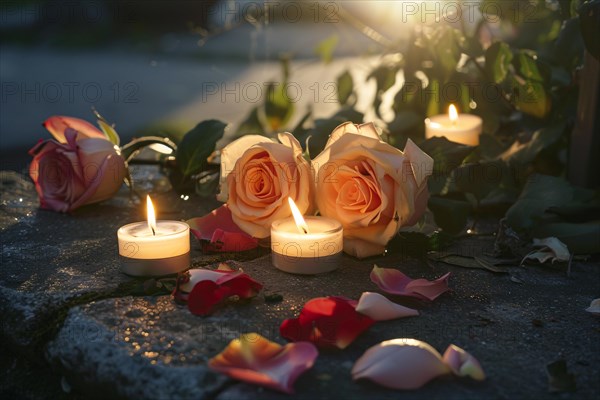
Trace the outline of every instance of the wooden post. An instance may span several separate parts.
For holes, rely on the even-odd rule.
[[[574,185],[592,188],[600,187],[600,91],[600,62],[585,50],[584,65],[580,75],[580,88],[575,126],[571,136],[568,167],[568,179]]]

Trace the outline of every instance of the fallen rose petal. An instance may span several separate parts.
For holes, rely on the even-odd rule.
[[[177,285],[173,293],[175,300],[181,303],[187,303],[190,311],[196,315],[207,315],[211,313],[217,305],[226,299],[232,296],[237,296],[241,299],[247,299],[256,296],[263,286],[242,271],[235,271],[224,269],[213,270],[203,269],[191,269],[184,274],[178,277]]]
[[[290,394],[294,392],[293,385],[298,377],[313,366],[318,354],[316,347],[312,343],[306,342],[292,343],[282,346],[267,339],[257,334],[252,333],[243,335],[238,339],[233,340],[221,353],[209,360],[208,364],[211,369],[224,374],[232,378],[252,384],[263,386]]]
[[[364,292],[361,296],[356,307],[356,311],[369,317],[376,321],[382,321],[406,317],[419,315],[418,311],[392,302],[382,295],[377,293],[368,292]]]
[[[203,248],[205,251],[218,252],[231,252],[244,251],[256,248],[258,245],[258,240],[245,233],[234,222],[232,218],[231,212],[226,204],[205,215],[206,216],[191,219],[187,221],[194,236],[203,243]]]
[[[393,339],[378,344],[370,348],[357,360],[352,369],[352,376],[354,380],[363,379],[368,379],[383,386],[394,389],[411,390],[419,388],[431,380],[441,375],[449,374],[450,369],[444,362],[439,353],[427,343],[414,339]]]
[[[437,279],[432,281],[424,279],[412,279],[396,269],[388,268],[380,268],[375,264],[370,276],[371,281],[377,285],[382,290],[388,293],[403,296],[419,298],[419,299],[432,301],[448,290],[448,281],[450,272]]]
[[[204,316],[210,314],[214,309],[222,300],[230,295],[230,288],[217,285],[215,282],[208,280],[197,283],[188,296],[187,301],[188,308],[192,314]]]
[[[195,285],[200,282],[205,280],[209,280],[215,282],[222,278],[227,274],[233,273],[234,271],[215,270],[211,270],[202,268],[192,269],[188,270],[189,278],[184,282],[179,285],[179,289],[185,293],[190,293]]]
[[[355,309],[358,302],[342,297],[329,296],[310,300],[305,304],[298,318],[284,320],[280,328],[281,336],[291,341],[311,341],[321,348],[334,348],[343,349],[355,340],[359,335],[370,327],[375,321],[369,317],[359,313]]]
[[[600,316],[600,298],[596,298],[598,299],[595,299],[591,302],[589,307],[585,310],[597,316]]]
[[[485,379],[485,374],[479,362],[472,355],[461,348],[452,344],[446,349],[443,358],[444,362],[448,365],[455,375],[462,377],[469,377],[475,380],[481,381]]]

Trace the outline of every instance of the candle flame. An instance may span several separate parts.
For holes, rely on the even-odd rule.
[[[458,119],[458,113],[456,107],[452,104],[450,104],[448,112],[450,121],[452,122],[452,125],[455,125]]]
[[[292,213],[294,219],[299,231],[302,233],[308,234],[309,232],[308,226],[305,221],[300,211],[293,200],[289,197],[288,196],[288,200]]]
[[[148,226],[154,235],[156,235],[156,219],[154,207],[149,195],[147,197],[147,216]]]

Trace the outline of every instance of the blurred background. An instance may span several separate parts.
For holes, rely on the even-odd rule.
[[[327,116],[337,109],[335,81],[342,70],[352,68],[358,76],[354,81],[363,82],[376,60],[370,54],[380,52],[387,41],[403,41],[407,35],[406,21],[402,22],[402,1],[353,1],[349,2],[302,0],[255,1],[237,0],[179,1],[106,0],[20,0],[0,2],[0,68],[1,82],[0,137],[2,169],[19,169],[29,160],[25,152],[38,141],[49,137],[41,124],[50,115],[69,115],[93,121],[92,106],[113,123],[124,141],[143,134],[182,135],[202,119],[215,118],[231,123],[231,133],[262,99],[268,83],[282,80],[282,60],[288,60],[290,92],[296,111],[287,125],[292,126],[312,107],[314,117]],[[357,109],[369,109],[371,94],[356,105]],[[376,91],[373,81],[362,84],[362,91]],[[330,53],[335,46],[335,58],[330,61]]]

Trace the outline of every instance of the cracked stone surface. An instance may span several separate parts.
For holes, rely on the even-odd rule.
[[[118,272],[116,229],[127,222],[143,220],[142,206],[124,191],[113,200],[66,215],[38,210],[34,191],[27,181],[3,174],[0,202],[0,232],[2,243],[2,269],[0,275],[0,312],[2,316],[2,375],[0,390],[11,397],[76,399],[82,397],[252,399],[281,399],[285,395],[230,380],[207,369],[206,362],[242,333],[255,332],[280,343],[286,343],[277,332],[283,319],[295,317],[306,301],[317,296],[340,295],[356,298],[364,291],[378,291],[368,277],[374,262],[383,267],[397,267],[411,277],[435,278],[451,270],[450,291],[431,304],[403,303],[421,309],[421,316],[375,324],[344,351],[320,353],[316,365],[296,382],[297,398],[451,398],[556,398],[547,390],[546,364],[563,357],[576,377],[577,392],[560,394],[560,399],[595,398],[600,392],[600,320],[583,311],[600,292],[600,264],[597,258],[573,262],[570,278],[561,267],[508,267],[510,274],[498,274],[425,261],[400,254],[360,261],[345,256],[339,269],[323,276],[294,276],[273,269],[268,255],[237,263],[244,271],[265,285],[264,293],[280,293],[284,299],[278,303],[267,303],[261,294],[250,302],[225,306],[209,317],[194,317],[185,306],[176,305],[170,296],[132,296],[120,291],[135,280]],[[418,391],[398,393],[366,382],[353,382],[349,376],[353,363],[366,349],[383,340],[408,336],[428,342],[441,352],[452,342],[477,356],[489,378],[481,383],[455,379],[437,379]],[[205,213],[218,204],[212,200],[193,198],[186,202],[169,191],[154,195],[159,213],[169,219],[185,219]],[[493,235],[463,238],[449,251],[480,255],[492,249]],[[193,267],[211,265],[231,255],[204,255],[196,243],[192,244]]]

